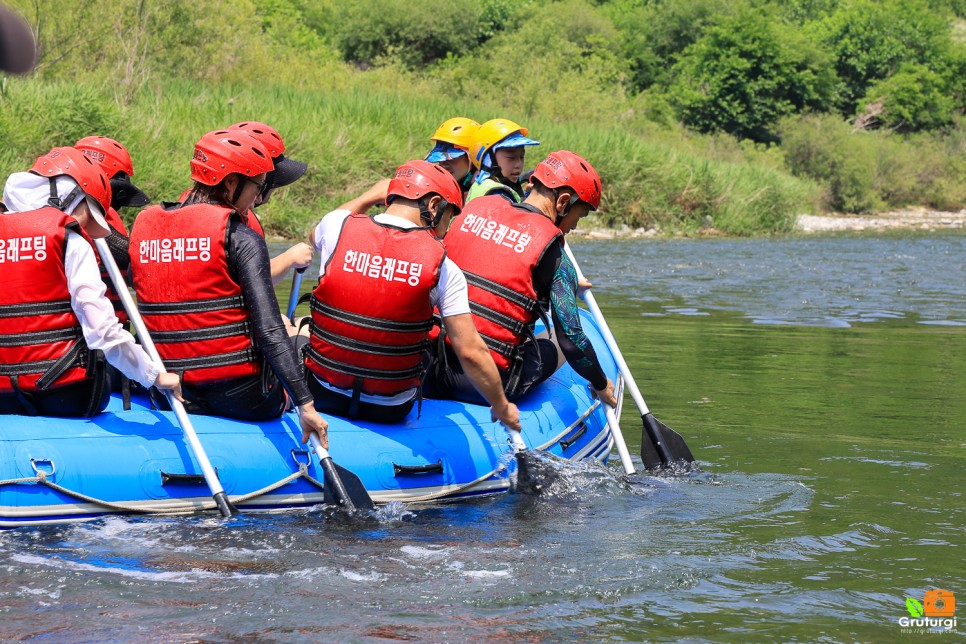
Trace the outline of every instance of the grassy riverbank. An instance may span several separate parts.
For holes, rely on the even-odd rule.
[[[309,174],[264,210],[270,233],[299,238],[323,212],[353,196],[406,160],[426,154],[429,134],[446,118],[460,114],[483,121],[500,115],[524,124],[544,145],[530,152],[529,167],[553,149],[570,148],[586,156],[601,172],[605,184],[604,203],[595,225],[691,234],[702,229],[743,236],[790,231],[799,215],[826,211],[864,213],[920,207],[954,212],[966,206],[966,38],[966,10],[958,0],[833,0],[826,2],[723,0],[550,0],[406,3],[401,0],[288,0],[174,0],[134,3],[129,0],[7,0],[32,25],[39,42],[39,64],[29,78],[0,77],[0,173],[21,169],[52,145],[65,145],[93,132],[115,137],[132,148],[140,182],[156,199],[171,199],[186,186],[191,145],[203,132],[241,120],[264,120],[283,132],[293,157],[310,162]]]
[[[129,147],[136,162],[136,181],[156,200],[173,200],[188,184],[188,163],[193,143],[202,133],[237,121],[255,119],[269,122],[284,134],[290,156],[311,164],[305,179],[278,194],[265,210],[269,232],[291,238],[303,236],[321,215],[390,173],[401,161],[425,155],[429,147],[428,136],[442,120],[454,114],[488,114],[496,111],[450,101],[429,101],[412,93],[356,86],[321,89],[172,80],[138,92],[127,104],[118,103],[109,84],[7,78],[0,102],[0,137],[6,142],[0,153],[0,173],[19,170],[52,145],[67,145],[88,134],[99,133],[115,136]],[[740,152],[706,138],[683,144],[664,135],[652,136],[631,133],[620,124],[557,123],[550,119],[536,117],[527,121],[532,135],[543,142],[528,158],[529,168],[552,149],[573,149],[591,160],[602,174],[605,187],[600,223],[691,232],[713,220],[714,227],[728,234],[743,235],[790,230],[797,214],[810,209],[818,190],[814,184],[762,163],[747,161]]]

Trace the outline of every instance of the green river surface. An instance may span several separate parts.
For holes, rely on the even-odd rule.
[[[243,516],[227,522],[212,517],[107,519],[87,524],[10,530],[0,535],[0,640],[54,641],[513,642],[569,641],[824,642],[966,641],[966,608],[959,608],[956,624],[933,629],[901,625],[909,596],[921,602],[928,590],[942,589],[966,599],[966,475],[966,234],[590,242],[576,239],[573,246],[653,413],[685,438],[704,471],[685,477],[624,476],[618,462],[564,466],[547,494],[536,498],[519,495],[427,507],[390,505],[368,521],[352,521],[315,511]],[[628,396],[621,424],[639,467],[640,420]],[[283,306],[289,286],[278,287]]]

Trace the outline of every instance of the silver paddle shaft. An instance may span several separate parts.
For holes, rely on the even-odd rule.
[[[162,367],[162,373],[166,372],[162,360],[137,308],[120,271],[116,264],[105,239],[100,238],[95,240],[97,249],[128,315],[148,356]],[[213,496],[224,495],[223,489],[182,403],[169,391],[165,391],[169,404],[174,412],[192,452],[200,464],[204,478]]]
[[[599,329],[624,379],[642,414],[648,413],[646,405],[630,375],[630,371],[604,318],[592,294],[588,288],[583,294],[583,298],[598,324]],[[607,419],[624,469],[626,474],[632,474],[636,471],[634,467],[614,409],[602,402]],[[569,246],[565,244],[564,249],[575,269],[579,281],[585,279]]]

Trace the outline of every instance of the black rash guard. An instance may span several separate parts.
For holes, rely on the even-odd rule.
[[[229,272],[241,287],[246,306],[249,311],[256,347],[269,363],[281,382],[298,406],[313,401],[313,397],[306,384],[298,357],[281,316],[279,306],[271,280],[270,259],[265,240],[236,217],[232,217],[229,223],[227,257]]]
[[[580,321],[576,298],[577,286],[576,272],[571,263],[563,260],[562,244],[551,244],[533,271],[533,284],[539,300],[544,302],[549,300],[555,337],[568,363],[579,375],[589,381],[596,390],[605,389],[607,382],[607,377],[600,366],[595,350],[583,330]],[[540,211],[529,204],[521,203],[513,207],[542,215]]]

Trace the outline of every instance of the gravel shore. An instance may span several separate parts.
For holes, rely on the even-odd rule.
[[[872,215],[799,215],[796,230],[804,233],[882,231],[901,229],[918,230],[966,229],[966,210],[955,212],[936,211],[923,208],[910,208],[905,210],[880,213]],[[661,237],[666,235],[661,231],[653,228],[633,228],[625,224],[617,228],[597,227],[591,217],[586,226],[573,231],[572,235],[592,239],[607,239]],[[716,236],[721,235],[709,220],[709,225],[701,229],[699,236]]]
[[[934,230],[939,229],[966,229],[966,210],[955,212],[934,211],[922,208],[917,208],[865,216],[861,215],[823,216],[801,215],[798,221],[798,230],[805,232],[854,231],[901,229]]]

